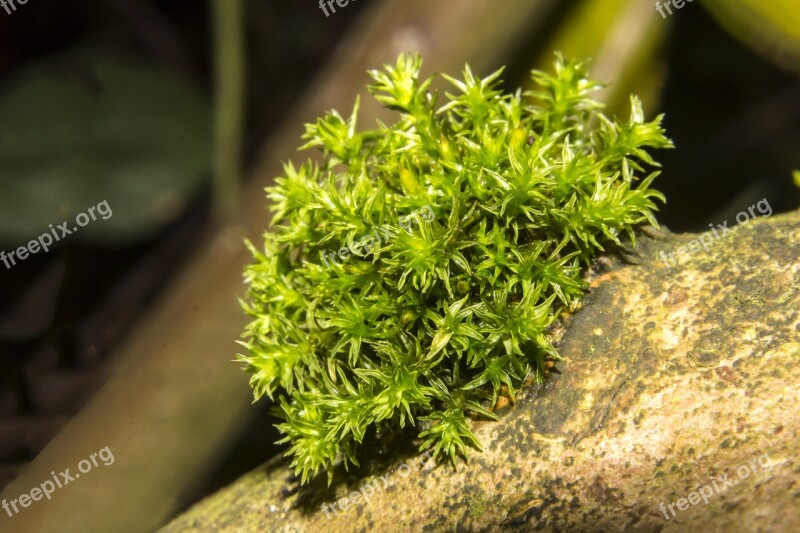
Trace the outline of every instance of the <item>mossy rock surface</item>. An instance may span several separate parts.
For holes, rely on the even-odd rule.
[[[418,468],[410,442],[351,473],[338,472],[330,489],[322,478],[300,489],[285,460],[277,458],[203,501],[163,529],[168,532],[215,531],[487,531],[518,530],[573,531],[800,531],[800,217],[797,213],[756,219],[712,240],[707,250],[677,252],[699,236],[648,232],[622,260],[603,258],[591,274],[591,289],[582,306],[555,335],[563,360],[546,384],[526,389],[514,405],[503,409],[499,421],[474,424],[485,451],[470,453],[469,463]],[[387,474],[391,487],[378,480],[371,498],[334,513],[321,508]],[[704,485],[712,491],[707,503],[687,500]],[[672,265],[661,259],[661,252],[674,253]]]

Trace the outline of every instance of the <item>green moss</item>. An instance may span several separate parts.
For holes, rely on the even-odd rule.
[[[638,99],[631,97],[631,117],[626,123],[606,118],[589,94],[600,86],[586,77],[584,64],[557,59],[554,74],[532,72],[537,91],[506,93],[499,88],[500,70],[482,80],[466,68],[461,79],[443,76],[455,89],[443,96],[429,91],[430,79],[419,78],[421,58],[400,56],[396,64],[371,73],[374,83],[368,88],[377,100],[398,113],[397,122],[367,130],[357,129],[358,100],[349,119],[333,110],[306,128],[304,148],[320,148],[324,163],[288,164],[269,193],[275,213],[261,252],[248,243],[256,260],[244,272],[250,289],[242,307],[254,318],[244,333],[246,353],[238,355],[249,371],[256,400],[265,394],[278,400],[279,427],[303,482],[327,468],[330,482],[334,462],[357,463],[356,451],[369,429],[384,435],[407,424],[418,425],[423,448],[453,460],[479,444],[470,428],[470,416],[495,417],[491,411],[500,393],[513,397],[526,378],[540,378],[559,356],[545,333],[562,310],[573,307],[584,292],[583,270],[604,245],[633,237],[633,227],[645,222],[656,226],[654,201],[664,198],[649,186],[659,172],[645,172],[646,166],[657,166],[645,149],[671,147],[660,126],[661,118],[645,123]]]
[[[469,494],[466,499],[469,508],[468,513],[471,518],[476,519],[480,518],[487,510],[488,501],[482,492],[477,494]]]

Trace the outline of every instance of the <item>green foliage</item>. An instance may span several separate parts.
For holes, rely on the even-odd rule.
[[[396,123],[360,132],[356,126],[358,103],[348,119],[333,110],[305,129],[306,148],[321,148],[325,163],[287,164],[275,187],[268,189],[275,213],[261,253],[248,243],[256,259],[244,272],[250,287],[244,308],[254,318],[245,331],[247,355],[238,355],[250,372],[256,399],[265,395],[279,400],[280,428],[302,483],[327,468],[330,482],[334,461],[357,464],[355,452],[370,427],[382,432],[420,423],[421,447],[454,461],[479,443],[470,428],[470,417],[495,418],[491,410],[500,394],[512,396],[527,379],[540,379],[558,356],[546,332],[561,311],[576,304],[585,288],[581,272],[604,245],[634,238],[633,227],[644,222],[656,226],[654,200],[664,197],[648,187],[659,172],[645,173],[644,166],[657,166],[645,149],[672,147],[660,126],[661,118],[645,123],[639,101],[633,96],[629,121],[608,120],[588,94],[600,86],[586,78],[584,64],[557,58],[554,75],[533,71],[537,92],[508,94],[499,88],[500,71],[480,80],[466,67],[461,80],[442,76],[456,88],[441,107],[419,74],[421,58],[401,56],[395,65],[371,72],[373,97],[400,114]]]
[[[211,164],[210,157],[211,123],[207,104],[195,88],[165,75],[157,69],[96,48],[81,47],[56,58],[44,59],[4,79],[0,87],[0,122],[5,132],[0,139],[0,241],[17,247],[49,229],[48,225],[71,219],[88,207],[106,200],[113,210],[114,215],[102,224],[90,224],[73,235],[69,239],[120,244],[124,241],[134,242],[148,237],[180,215],[184,206],[203,184]]]

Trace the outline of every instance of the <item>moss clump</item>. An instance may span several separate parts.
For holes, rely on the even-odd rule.
[[[371,73],[373,97],[399,114],[397,123],[360,131],[356,127],[358,100],[349,119],[333,110],[306,128],[304,148],[320,148],[324,163],[287,164],[275,187],[268,189],[275,213],[261,252],[248,243],[256,260],[244,272],[250,289],[243,307],[254,318],[244,333],[246,353],[238,356],[250,371],[255,397],[279,397],[280,428],[302,483],[326,468],[330,479],[336,458],[357,464],[356,449],[371,428],[385,433],[420,421],[421,447],[454,460],[477,442],[467,416],[489,416],[501,389],[512,397],[527,377],[539,378],[558,356],[545,331],[562,310],[574,305],[583,293],[582,270],[603,246],[633,235],[633,227],[641,223],[656,225],[654,200],[664,197],[649,186],[659,172],[645,173],[644,166],[658,166],[644,149],[671,147],[660,125],[661,118],[645,123],[639,100],[632,96],[630,120],[623,122],[606,118],[589,94],[600,86],[586,77],[584,64],[556,58],[554,75],[533,71],[536,91],[508,93],[499,89],[500,70],[482,80],[466,68],[461,79],[443,76],[455,89],[440,107],[429,80],[420,78],[421,58],[400,56],[396,64]]]

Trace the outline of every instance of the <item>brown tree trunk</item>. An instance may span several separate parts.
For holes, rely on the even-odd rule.
[[[748,222],[727,234],[706,234],[707,251],[690,242],[699,236],[658,233],[642,238],[624,261],[607,261],[592,275],[591,289],[582,307],[557,334],[561,355],[560,372],[504,410],[499,421],[474,424],[485,451],[471,453],[469,464],[418,467],[416,457],[396,453],[381,465],[348,474],[339,471],[331,489],[323,481],[299,489],[285,461],[274,460],[196,506],[162,530],[168,532],[231,531],[493,531],[507,529],[577,531],[800,531],[800,387],[800,291],[800,212]]]

